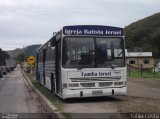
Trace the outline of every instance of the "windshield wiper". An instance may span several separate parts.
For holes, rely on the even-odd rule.
[[[123,52],[123,51],[119,53],[118,56],[119,57]]]
[[[108,68],[116,69],[114,68],[119,66],[118,65],[114,65],[113,63],[107,63],[109,64],[105,66]]]
[[[115,69],[115,65],[111,64],[110,67],[113,69]]]
[[[110,66],[112,69],[116,69],[114,68],[119,66],[118,65],[111,64]]]

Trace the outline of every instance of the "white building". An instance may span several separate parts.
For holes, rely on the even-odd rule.
[[[141,67],[141,65],[143,69],[153,69],[154,67],[154,58],[152,56],[152,52],[127,52],[127,49],[126,52],[126,63],[133,68],[138,69],[142,68]]]

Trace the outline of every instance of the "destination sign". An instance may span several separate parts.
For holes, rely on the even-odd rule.
[[[123,29],[118,27],[104,26],[97,26],[87,25],[84,25],[80,26],[67,26],[63,27],[63,34],[66,35],[92,35],[107,36],[123,36],[124,34]]]

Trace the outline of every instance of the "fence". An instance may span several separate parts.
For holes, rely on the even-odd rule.
[[[127,72],[129,77],[136,77],[151,78],[156,78],[160,79],[160,74],[159,70],[156,70],[156,66],[157,65],[153,64],[152,68],[146,69],[148,68],[144,68],[146,67],[141,64],[140,67],[134,67],[131,65],[127,64]]]

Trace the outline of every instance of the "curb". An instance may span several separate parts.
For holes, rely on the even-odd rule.
[[[58,119],[65,119],[65,118],[58,110],[44,95],[38,90],[34,87],[30,80],[24,72],[23,70],[22,72],[24,77],[26,78],[29,85],[32,89],[33,90],[38,94],[38,97],[39,95],[42,100],[46,105],[45,105],[48,110],[49,108],[49,112],[54,113]]]

